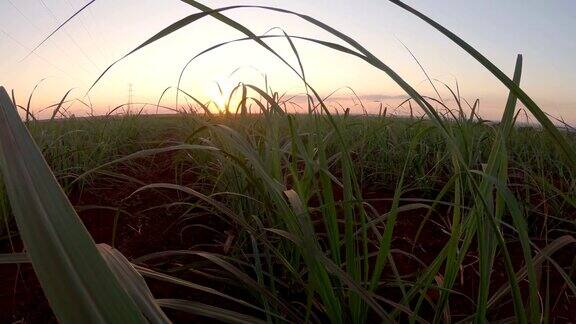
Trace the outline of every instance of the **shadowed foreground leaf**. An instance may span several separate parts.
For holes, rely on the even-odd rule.
[[[31,261],[46,296],[57,318],[64,323],[141,323],[145,320],[134,302],[122,288],[98,251],[94,242],[62,190],[29,133],[22,122],[4,88],[0,86],[0,157],[2,173],[17,225]]]

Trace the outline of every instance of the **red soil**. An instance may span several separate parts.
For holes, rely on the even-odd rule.
[[[96,242],[111,244],[114,235],[116,246],[129,260],[155,251],[196,249],[224,254],[235,238],[233,226],[216,217],[205,215],[196,219],[196,223],[211,226],[216,232],[197,227],[184,228],[177,219],[186,209],[181,206],[152,208],[184,199],[188,197],[173,190],[147,190],[131,195],[135,190],[145,184],[162,182],[177,183],[187,186],[195,183],[194,177],[189,175],[175,180],[174,154],[167,153],[154,158],[135,161],[129,168],[120,166],[118,172],[133,177],[142,183],[128,182],[124,179],[115,179],[108,176],[99,177],[81,190],[77,187],[70,195],[71,202],[78,207],[79,215]],[[430,263],[445,245],[449,238],[440,225],[447,221],[448,207],[439,207],[424,227],[417,242],[415,237],[426,210],[415,210],[399,214],[394,232],[393,245],[396,265],[401,275],[411,275],[423,270],[423,266],[413,257],[401,252],[407,252],[426,264]],[[37,323],[56,322],[30,265],[0,265],[0,323]],[[453,316],[473,313],[478,284],[477,255],[470,251],[465,259],[464,266],[453,288],[471,299],[454,295],[450,299],[450,309]],[[556,271],[552,271],[551,286],[554,322],[576,322],[576,300],[570,297],[563,280]],[[189,289],[148,280],[152,291],[157,298],[180,298],[200,301],[226,308],[237,309],[237,305],[224,302]],[[365,192],[364,197],[381,214],[390,210],[390,202],[381,198],[391,198],[393,193],[372,189]],[[491,289],[495,290],[507,281],[501,256],[494,266]],[[228,283],[214,282],[194,274],[189,274],[187,279],[210,283],[210,286],[234,295],[234,291]],[[561,266],[569,266],[576,254],[576,248],[561,249],[555,256]],[[491,313],[499,319],[512,315],[512,305],[509,297],[504,297],[498,313]],[[517,270],[521,268],[523,257],[518,244],[512,243],[510,250]],[[177,323],[196,319],[186,314],[168,311],[169,316]],[[117,211],[99,208],[86,209],[87,206],[111,206],[122,209],[114,234],[114,221]],[[380,293],[391,299],[400,296],[398,288],[383,288]],[[0,253],[8,253],[12,251],[8,241],[0,241]],[[437,292],[430,290],[427,297],[436,301],[439,296]],[[15,238],[15,251],[22,251],[22,244]],[[527,284],[523,281],[521,289],[527,289]],[[384,273],[393,273],[388,267]]]

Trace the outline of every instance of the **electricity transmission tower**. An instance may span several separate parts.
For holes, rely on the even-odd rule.
[[[127,109],[129,113],[132,112],[133,94],[133,84],[131,83],[129,83],[128,96],[128,109]]]

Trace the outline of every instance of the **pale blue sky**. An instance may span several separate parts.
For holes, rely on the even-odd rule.
[[[0,83],[9,89],[13,88],[22,101],[27,96],[36,82],[46,77],[34,102],[38,106],[57,101],[70,88],[76,88],[73,93],[79,97],[107,65],[168,24],[196,10],[177,0],[99,0],[38,51],[38,55],[20,61],[41,39],[87,0],[0,0]],[[516,53],[524,54],[525,63],[523,87],[547,111],[576,122],[576,100],[573,96],[576,78],[576,0],[494,0],[472,1],[450,0],[406,0],[409,4],[430,16],[472,44],[506,72],[511,74]],[[479,97],[493,116],[497,116],[506,96],[505,88],[469,56],[437,32],[415,17],[384,0],[280,1],[264,1],[246,0],[241,3],[271,5],[309,14],[355,38],[424,93],[432,94],[423,74],[399,41],[405,42],[432,76],[452,85],[457,78],[463,95],[471,100]],[[133,84],[135,100],[155,102],[164,88],[175,84],[179,71],[191,56],[213,44],[238,37],[239,33],[211,19],[205,19],[135,55],[111,70],[91,95],[92,102],[102,106],[115,105],[126,101],[129,83]],[[253,67],[269,75],[273,88],[282,92],[298,93],[303,90],[297,79],[275,59],[252,43],[227,46],[196,62],[186,75],[184,86],[199,97],[212,95],[215,80],[226,84],[228,74],[237,67]],[[359,94],[396,96],[403,93],[384,74],[352,58],[303,43],[298,43],[311,83],[325,93],[343,86],[352,86]],[[288,33],[334,40],[330,36],[295,18],[263,11],[245,9],[227,13],[260,34],[272,27],[283,27]],[[229,82],[248,81],[258,82],[259,74],[250,68],[234,76]],[[294,62],[285,40],[276,40],[269,43]],[[205,4],[214,7],[240,3],[238,1],[206,0]]]

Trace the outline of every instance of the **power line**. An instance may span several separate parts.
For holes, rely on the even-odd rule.
[[[81,26],[84,31],[88,36],[90,38],[91,44],[93,44],[97,49],[101,57],[105,60],[107,60],[101,48],[98,43],[99,42],[96,42],[89,29],[85,25],[83,17],[80,14],[79,21]],[[72,10],[73,12],[77,12],[75,7],[69,0],[65,0],[65,1]]]
[[[104,47],[104,52],[108,55],[106,56],[109,62],[110,58],[114,56],[110,53],[108,46],[105,44],[109,43],[107,39],[105,34],[101,31],[100,27],[101,27],[100,21],[96,19],[92,10],[92,7],[87,7],[87,11],[90,17],[90,20],[94,26],[100,41],[104,44],[103,49]]]
[[[32,52],[36,51],[36,50],[49,40],[54,34],[60,30],[70,21],[79,14],[85,9],[96,1],[97,0],[89,0],[89,2],[84,5],[81,9],[76,12],[61,24],[47,36],[37,45],[32,49]],[[33,53],[29,53],[28,55],[21,60],[22,61],[32,54]]]
[[[35,52],[34,55],[55,69],[69,77],[69,78],[77,81],[82,82],[82,81],[74,77],[59,67],[48,60],[42,56]],[[21,47],[26,51],[30,51],[30,48],[29,48],[14,37],[4,30],[0,28],[0,32],[16,44]]]
[[[37,31],[40,32],[41,30],[23,11],[10,0],[8,0],[9,3],[19,14],[21,16]],[[74,61],[56,42],[51,40],[52,45],[63,55],[70,61]],[[28,49],[30,49],[19,41],[4,31],[4,33],[11,39],[22,47]],[[77,64],[81,69],[89,73],[89,71],[81,65]],[[54,64],[43,58],[42,59],[51,65],[55,66]],[[58,70],[62,71],[59,67]],[[38,54],[37,57],[41,57]],[[66,72],[65,74],[69,76]]]
[[[129,89],[128,106],[128,111],[130,112],[132,111],[133,93],[133,84],[131,83],[129,83]]]
[[[87,60],[98,70],[99,70],[98,66],[95,63],[87,54],[84,50],[75,40],[64,28],[64,32],[70,40],[76,47]],[[43,0],[39,0],[42,5],[46,10],[55,22],[58,24],[58,19],[52,10],[47,6]]]
[[[41,29],[40,28],[20,10],[18,6],[15,5],[12,1],[13,0],[8,0],[9,4],[31,25],[37,30]]]

